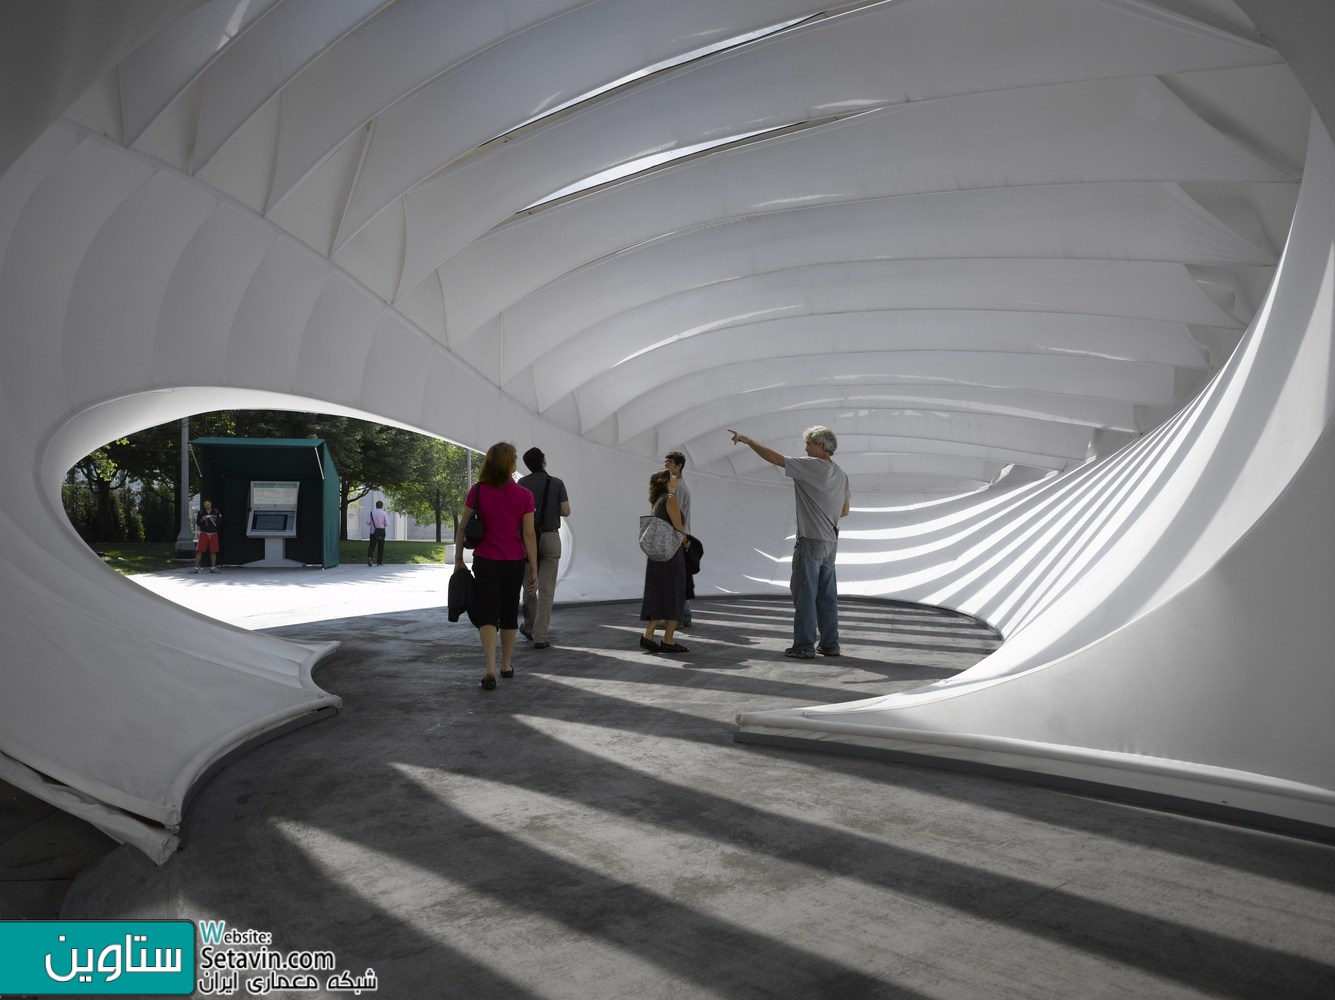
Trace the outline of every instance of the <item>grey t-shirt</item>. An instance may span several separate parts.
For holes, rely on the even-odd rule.
[[[684,477],[679,477],[676,492],[676,496],[679,506],[683,525],[688,533],[691,527],[690,518],[690,495],[688,487]]]
[[[851,499],[848,478],[845,472],[831,460],[804,456],[785,456],[783,469],[786,476],[794,481],[796,504],[796,534],[800,537],[837,541],[837,525],[845,503]]]

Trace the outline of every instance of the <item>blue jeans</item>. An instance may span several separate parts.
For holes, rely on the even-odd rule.
[[[839,648],[836,567],[837,542],[798,536],[793,553],[790,588],[795,606],[793,648],[803,651],[813,651],[818,638],[821,649],[834,650]]]

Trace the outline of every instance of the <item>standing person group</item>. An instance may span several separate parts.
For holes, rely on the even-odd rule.
[[[550,646],[547,635],[560,556],[560,518],[571,513],[565,483],[546,472],[546,459],[539,447],[530,448],[523,457],[530,474],[515,483],[516,448],[501,441],[488,450],[476,484],[470,489],[456,536],[455,572],[464,570],[463,550],[468,525],[475,516],[481,518],[485,530],[474,552],[475,593],[468,615],[479,631],[487,668],[480,684],[485,691],[497,687],[496,646],[500,638],[500,678],[513,677],[512,655],[516,633],[521,631],[539,650]],[[851,493],[847,474],[832,460],[839,443],[830,428],[816,425],[803,433],[805,455],[789,457],[730,428],[733,444],[744,444],[794,482],[797,528],[789,586],[794,604],[793,642],[784,655],[804,659],[840,655],[836,561],[840,519],[850,513]],[[689,649],[676,641],[676,630],[690,621],[688,552],[698,564],[689,530],[689,490],[684,481],[685,456],[679,452],[668,452],[663,468],[650,476],[648,498],[652,516],[670,524],[681,541],[668,560],[647,559],[640,616],[646,626],[638,641],[641,648],[654,652],[683,653]],[[524,626],[519,625],[520,586],[523,590]]]
[[[383,501],[378,500],[369,515],[367,521],[371,528],[367,554],[368,567],[372,566],[372,557],[375,557],[375,565],[383,565],[385,542],[388,523],[388,516],[385,510]]]
[[[534,524],[534,495],[512,479],[517,465],[515,445],[500,441],[487,451],[477,481],[469,490],[456,536],[455,572],[462,571],[465,533],[468,523],[476,515],[482,518],[484,534],[474,550],[473,571],[475,578],[474,600],[468,611],[470,620],[478,628],[486,664],[481,686],[484,690],[495,690],[497,674],[496,649],[499,632],[501,651],[500,677],[513,678],[512,654],[518,629],[520,587],[537,587],[539,565],[537,540]]]
[[[214,509],[211,500],[205,498],[201,504],[201,508],[196,517],[196,526],[198,530],[194,567],[189,571],[193,574],[199,573],[203,555],[207,552],[211,559],[211,573],[219,573],[218,559],[220,547],[221,512]]]
[[[523,624],[520,628],[521,635],[533,642],[533,649],[549,648],[548,633],[561,554],[560,530],[561,518],[570,516],[571,509],[565,484],[562,480],[547,473],[545,454],[535,446],[524,453],[523,460],[531,473],[519,480],[519,485],[532,493],[536,506],[535,526],[538,546],[538,568],[536,589],[525,587],[523,601]]]
[[[836,435],[828,427],[816,426],[804,431],[805,456],[786,456],[729,428],[733,443],[747,445],[764,460],[783,469],[786,476],[794,481],[796,508],[796,540],[793,554],[790,587],[795,608],[793,645],[784,651],[786,656],[813,659],[817,651],[826,656],[840,656],[838,624],[837,587],[835,568],[840,518],[849,515],[851,498],[847,474],[831,459],[838,447]]]

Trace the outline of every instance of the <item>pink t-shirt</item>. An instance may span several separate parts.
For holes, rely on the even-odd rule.
[[[466,500],[467,506],[481,514],[485,527],[483,539],[474,550],[474,555],[487,559],[507,561],[523,560],[527,558],[522,535],[522,519],[524,514],[535,512],[534,496],[529,490],[511,481],[499,488],[494,488],[482,483],[473,484]]]

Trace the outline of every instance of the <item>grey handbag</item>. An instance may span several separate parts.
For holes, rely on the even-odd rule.
[[[655,515],[641,515],[640,522],[639,544],[641,549],[650,560],[658,562],[668,561],[672,558],[681,544],[682,536],[670,523]]]

